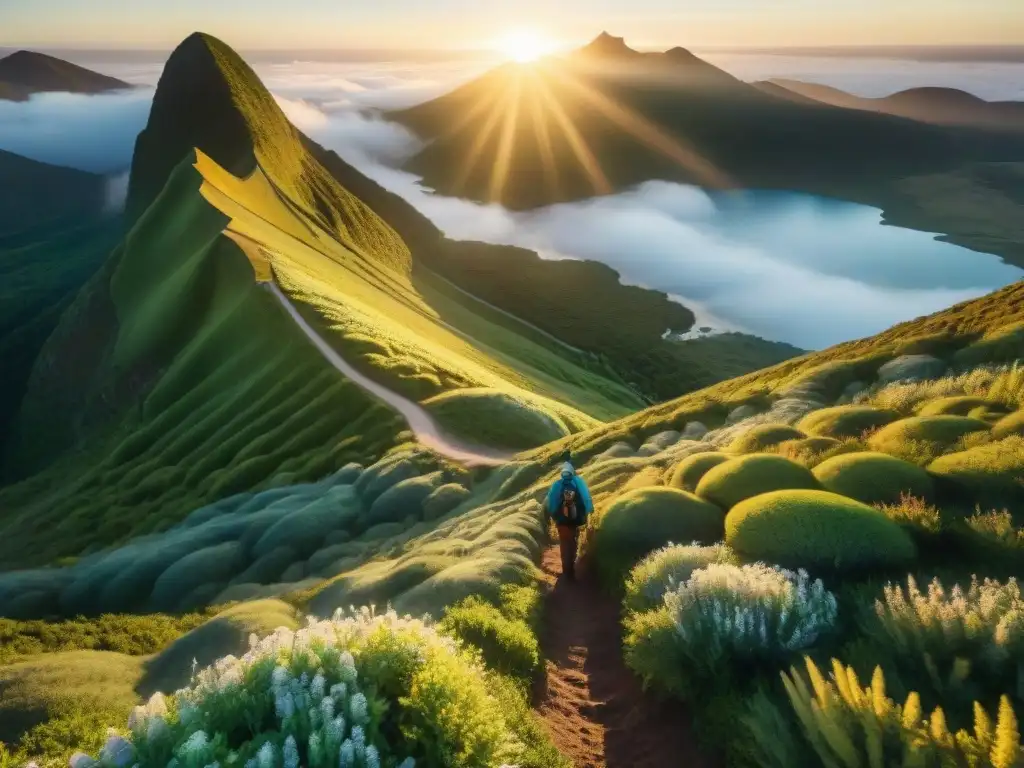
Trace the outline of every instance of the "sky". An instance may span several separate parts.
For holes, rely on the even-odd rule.
[[[0,0],[0,47],[170,48],[193,31],[201,30],[221,37],[239,49],[490,49],[511,29],[528,28],[567,48],[585,42],[603,28],[627,38],[635,47],[721,47],[873,45],[1024,45],[1024,0],[556,0],[252,0],[83,0]]]

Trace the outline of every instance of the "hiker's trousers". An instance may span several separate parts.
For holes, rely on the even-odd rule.
[[[577,554],[579,531],[579,527],[569,525],[561,524],[556,527],[558,532],[562,569],[562,573],[569,575],[574,575],[574,567]]]

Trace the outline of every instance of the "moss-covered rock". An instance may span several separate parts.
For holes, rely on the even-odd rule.
[[[798,427],[811,435],[839,438],[860,437],[864,432],[874,430],[889,424],[898,418],[898,414],[893,411],[867,406],[848,405],[821,409],[810,413],[798,423]]]
[[[691,455],[682,460],[671,470],[666,479],[666,485],[691,492],[695,491],[697,485],[701,479],[710,469],[730,459],[729,455],[719,452],[709,451]]]
[[[440,471],[430,474],[401,481],[384,492],[375,500],[366,513],[359,516],[359,527],[363,528],[382,523],[397,522],[412,514],[418,519],[422,517],[424,501],[443,483],[443,476]]]
[[[471,495],[470,491],[461,485],[454,483],[448,483],[437,488],[428,496],[423,505],[423,520],[435,520],[449,513],[465,501]]]
[[[786,490],[767,493],[749,499],[735,506],[726,517],[726,542],[746,560],[759,560],[792,568],[829,568],[839,570],[865,570],[873,568],[901,566],[913,560],[916,554],[913,539],[898,525],[872,506],[826,491],[802,490]]]
[[[593,538],[593,552],[599,563],[606,571],[622,572],[650,552],[671,542],[699,542],[709,544],[721,540],[724,516],[722,510],[690,493],[675,488],[653,487],[633,490],[617,498],[601,516]]]
[[[360,512],[360,508],[354,492],[350,486],[340,486],[329,489],[320,499],[281,517],[264,532],[252,549],[253,555],[257,558],[280,546],[288,546],[294,549],[302,556],[307,556],[317,550],[331,531],[348,528],[353,525]]]
[[[1001,440],[977,446],[968,450],[939,456],[927,468],[939,481],[951,484],[985,505],[996,506],[1013,503],[1024,498],[1024,436],[1012,435]]]
[[[167,569],[156,581],[149,599],[149,605],[153,610],[170,612],[176,610],[181,602],[182,598],[204,584],[218,584],[227,582],[244,568],[244,557],[241,545],[236,542],[230,542],[196,551],[186,556]]]
[[[785,441],[799,439],[807,436],[804,432],[787,424],[764,424],[752,428],[735,439],[728,447],[728,451],[732,453],[754,453],[763,451]]]
[[[1000,439],[1014,435],[1024,436],[1024,410],[1018,410],[1002,418],[993,426],[992,430],[993,436]]]
[[[938,450],[952,445],[965,435],[978,431],[988,430],[989,426],[985,421],[958,416],[919,416],[899,420],[888,425],[872,435],[868,442],[871,447],[879,451],[899,456],[905,455],[912,444],[924,444]]]
[[[834,493],[852,498],[869,504],[898,502],[902,494],[906,494],[925,499],[931,498],[934,490],[932,481],[927,472],[918,466],[886,454],[873,452],[859,452],[834,456],[814,468],[813,473],[824,488]]]
[[[943,361],[930,355],[916,354],[914,355],[904,355],[897,357],[880,367],[877,375],[880,383],[889,383],[897,381],[914,381],[937,378],[943,375],[947,369],[947,364]]]
[[[966,416],[973,410],[980,407],[993,405],[984,398],[971,396],[952,396],[940,398],[926,402],[918,411],[918,415],[925,416],[951,415]]]
[[[268,584],[277,581],[283,572],[293,563],[299,560],[299,553],[290,546],[281,546],[272,550],[258,559],[250,565],[241,573],[232,579],[232,584],[252,583],[257,584]]]
[[[699,497],[710,501],[723,509],[729,509],[743,500],[771,491],[787,489],[817,489],[819,485],[813,474],[803,466],[783,457],[769,454],[753,454],[732,459],[709,470],[698,483],[696,492]]]

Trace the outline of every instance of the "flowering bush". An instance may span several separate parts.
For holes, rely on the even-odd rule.
[[[988,578],[979,583],[975,577],[966,591],[956,584],[948,592],[937,578],[928,585],[926,594],[920,591],[914,578],[909,576],[905,590],[899,585],[888,584],[884,589],[883,598],[876,601],[875,608],[879,628],[894,651],[901,655],[943,657],[966,655],[991,664],[999,664],[1019,656],[1024,650],[1024,603],[1018,583],[1012,578],[1005,584]]]
[[[819,580],[811,581],[805,571],[792,572],[759,564],[739,566],[717,563],[695,571],[686,582],[665,593],[661,611],[636,614],[627,619],[627,661],[646,680],[665,680],[670,687],[676,681],[684,694],[698,680],[720,679],[723,675],[735,674],[737,665],[773,663],[787,659],[794,652],[807,648],[835,624],[837,613],[836,599]]]
[[[951,722],[960,726],[970,721],[975,700],[988,707],[995,706],[1002,694],[1007,693],[1017,705],[1024,701],[1024,690],[1018,682],[1024,678],[1024,604],[1018,583],[1012,578],[1004,584],[988,578],[981,582],[974,578],[966,590],[957,584],[947,590],[937,578],[923,592],[912,577],[908,577],[906,586],[889,584],[863,621],[868,642],[851,646],[855,661],[883,664],[895,689],[902,695],[917,690],[927,706],[942,704]]]
[[[72,759],[72,768],[92,766],[206,768],[212,765],[245,768],[361,768],[431,766],[493,766],[514,758],[521,747],[511,736],[499,704],[486,690],[479,661],[422,621],[364,610],[346,615],[340,611],[329,621],[310,619],[307,627],[295,632],[282,628],[264,639],[251,638],[249,652],[239,659],[229,655],[194,677],[192,685],[168,699],[159,694],[131,713],[128,739],[112,733],[96,761],[80,753]]]
[[[715,563],[730,563],[736,560],[730,548],[722,543],[703,547],[698,541],[688,545],[670,544],[649,554],[631,572],[625,584],[625,604],[627,609],[633,611],[651,610],[662,603],[665,592],[688,580],[694,571]]]
[[[795,667],[781,676],[803,743],[797,742],[786,726],[786,721],[773,702],[762,696],[753,698],[741,723],[755,748],[754,763],[765,768],[788,768],[793,765],[858,766],[881,768],[888,766],[918,766],[922,768],[945,768],[949,766],[971,766],[975,768],[1015,768],[1024,757],[1020,745],[1018,723],[1010,701],[1005,696],[1000,699],[995,723],[980,704],[973,705],[973,727],[952,732],[940,707],[926,717],[918,693],[909,693],[902,707],[887,696],[883,670],[876,666],[869,686],[863,689],[853,669],[833,660],[831,673],[827,679],[808,657],[804,676]]]

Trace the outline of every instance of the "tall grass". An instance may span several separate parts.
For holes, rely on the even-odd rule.
[[[979,367],[966,372],[935,379],[916,382],[898,382],[868,390],[860,395],[856,400],[881,408],[890,409],[906,414],[913,413],[916,407],[925,402],[940,398],[961,395],[981,397],[996,403],[1000,403],[1013,410],[1024,408],[1024,365],[1014,364],[1009,366],[989,367]]]

